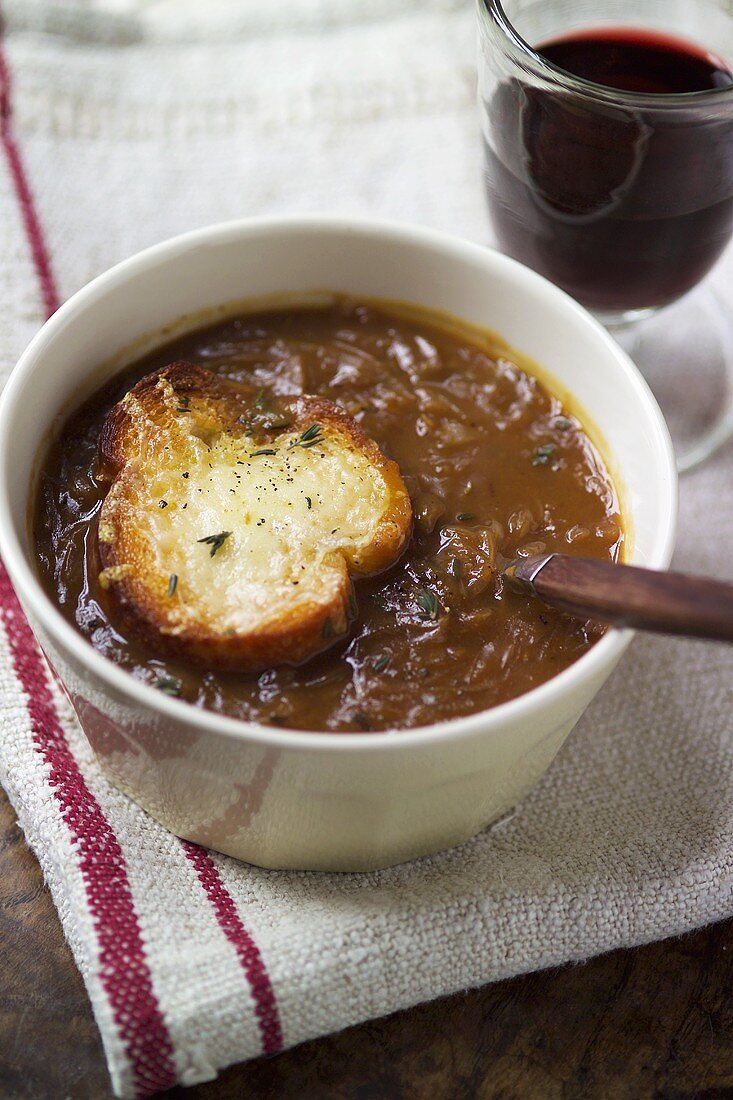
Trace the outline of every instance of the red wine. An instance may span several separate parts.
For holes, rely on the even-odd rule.
[[[579,32],[540,46],[537,51],[556,67],[607,89],[603,96],[591,86],[538,87],[516,77],[500,84],[487,108],[490,128],[486,163],[490,207],[497,235],[504,250],[548,276],[585,304],[601,312],[617,312],[665,305],[693,287],[718,259],[733,231],[733,72],[720,58],[681,40],[631,27]],[[663,102],[664,95],[725,90],[731,93]],[[622,93],[654,93],[657,98],[626,103]],[[620,91],[618,101],[608,94],[608,88]]]
[[[580,78],[609,87],[632,92],[663,94],[676,94],[706,91],[733,85],[733,74],[722,60],[694,45],[675,37],[633,28],[611,28],[578,32],[550,41],[539,47],[538,52],[554,65]]]

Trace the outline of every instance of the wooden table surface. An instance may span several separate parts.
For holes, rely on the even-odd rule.
[[[357,1100],[440,1100],[444,1098],[542,1098],[624,1100],[733,1097],[733,920],[679,939],[603,956],[585,964],[529,975],[437,1001],[299,1047],[268,1060],[264,1059],[224,1071],[216,1082],[185,1090],[177,1088],[165,1095],[190,1100],[353,1098]],[[3,945],[0,1009],[0,1099],[5,1100],[106,1100],[111,1094],[99,1039],[83,984],[71,957],[39,869],[16,824],[12,810],[0,792],[0,941]]]

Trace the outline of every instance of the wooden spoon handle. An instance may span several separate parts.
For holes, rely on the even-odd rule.
[[[733,642],[733,584],[705,578],[628,566],[558,554],[521,560],[507,570],[508,576],[549,603],[580,617],[597,619],[612,624],[661,633]]]

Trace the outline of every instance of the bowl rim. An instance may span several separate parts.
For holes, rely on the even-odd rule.
[[[407,729],[344,734],[268,726],[200,708],[165,694],[138,679],[97,651],[64,617],[42,587],[26,557],[11,516],[9,486],[14,414],[29,377],[48,347],[79,314],[93,307],[96,299],[148,269],[198,247],[217,245],[259,234],[338,233],[389,241],[398,247],[420,245],[453,258],[491,266],[494,274],[514,284],[548,296],[553,304],[586,330],[592,330],[630,383],[645,412],[666,473],[659,488],[664,518],[649,557],[650,568],[665,568],[671,559],[676,531],[677,507],[677,471],[669,431],[650,389],[633,362],[605,330],[580,304],[539,274],[494,249],[432,228],[392,220],[336,215],[305,214],[244,218],[201,227],[165,240],[136,253],[98,275],[69,298],[43,325],[14,366],[0,399],[0,553],[23,606],[27,606],[62,649],[70,652],[89,673],[126,701],[207,734],[264,744],[273,748],[345,752],[405,750],[451,738],[469,738],[526,719],[593,678],[596,673],[619,658],[633,636],[633,631],[612,629],[584,655],[556,676],[510,701],[470,715]]]

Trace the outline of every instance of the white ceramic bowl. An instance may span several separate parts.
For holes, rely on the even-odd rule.
[[[246,298],[326,289],[415,302],[496,330],[515,348],[538,361],[573,396],[605,436],[605,449],[623,496],[632,545],[628,560],[664,568],[671,557],[676,515],[676,472],[669,436],[657,405],[635,367],[608,335],[579,305],[539,276],[495,251],[420,228],[348,219],[307,217],[251,220],[205,228],[153,247],[116,266],[76,294],[48,321],[21,358],[3,394],[0,412],[0,550],[37,638],[68,691],[83,728],[110,780],[176,833],[264,867],[341,870],[376,869],[460,843],[513,807],[535,784],[630,642],[630,633],[612,631],[570,668],[532,692],[487,712],[410,731],[341,736],[276,729],[230,719],[189,706],[139,682],[93,650],[53,606],[37,580],[26,528],[32,474],[47,433],[61,411],[101,383],[99,364],[184,315]]]

